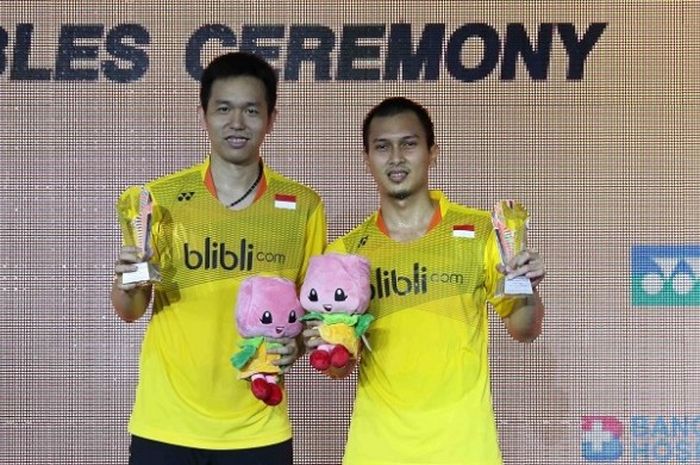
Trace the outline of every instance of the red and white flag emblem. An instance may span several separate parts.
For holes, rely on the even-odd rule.
[[[468,224],[464,224],[460,225],[453,225],[453,237],[470,238],[475,238],[475,230],[474,225]]]
[[[274,204],[276,208],[294,210],[296,209],[296,196],[293,195],[277,194],[275,196],[275,200]]]

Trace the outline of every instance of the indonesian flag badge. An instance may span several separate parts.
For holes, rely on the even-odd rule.
[[[475,230],[474,225],[470,224],[463,224],[459,225],[453,225],[453,237],[466,238],[470,238],[470,239],[475,237]]]
[[[280,194],[276,194],[275,197],[274,204],[275,208],[292,210],[296,210],[296,196],[292,195]]]

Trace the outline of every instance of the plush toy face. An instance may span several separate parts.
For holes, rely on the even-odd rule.
[[[245,337],[265,336],[274,338],[285,337],[294,337],[302,331],[302,324],[299,320],[304,313],[296,294],[296,288],[293,282],[282,278],[254,276],[243,281],[239,290],[236,307],[236,321],[239,333]]]
[[[370,269],[369,262],[363,257],[356,255],[327,254],[311,258],[304,283],[300,292],[300,300],[304,308],[308,311],[315,311],[323,313],[340,313],[355,314],[364,313],[367,309],[371,295],[370,282]]]

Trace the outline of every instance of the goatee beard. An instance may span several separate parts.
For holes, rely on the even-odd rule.
[[[412,194],[407,190],[401,190],[403,191],[399,191],[390,193],[390,197],[391,197],[397,200],[404,200],[410,196]]]

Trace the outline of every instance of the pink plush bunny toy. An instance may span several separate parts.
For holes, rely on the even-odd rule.
[[[369,262],[363,257],[355,255],[327,254],[312,257],[300,293],[301,304],[309,313],[301,319],[305,321],[318,319],[321,323],[318,328],[322,339],[328,343],[320,346],[310,354],[310,362],[313,367],[322,372],[331,367],[344,368],[352,358],[357,358],[360,346],[360,339],[374,318],[370,315],[365,313],[368,307],[371,295]]]
[[[241,349],[231,359],[232,365],[240,371],[239,379],[249,379],[251,383],[251,391],[255,397],[272,406],[279,404],[284,396],[278,383],[281,372],[280,368],[270,362],[279,358],[279,354],[268,354],[267,349],[279,345],[269,340],[283,337],[296,337],[302,330],[301,316],[305,313],[297,297],[295,284],[285,278],[255,276],[242,281],[239,291],[235,312],[236,321],[239,332],[244,338],[240,345]]]

